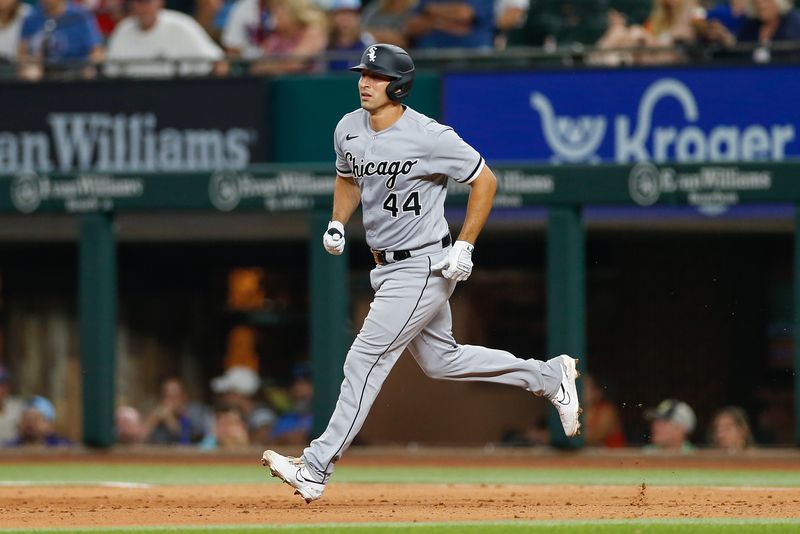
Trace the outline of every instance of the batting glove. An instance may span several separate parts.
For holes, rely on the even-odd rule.
[[[442,275],[446,278],[451,280],[460,281],[466,280],[470,275],[473,267],[472,256],[474,246],[468,242],[459,240],[454,243],[449,252],[447,258],[433,266],[433,270],[442,269]]]
[[[330,221],[327,230],[323,235],[323,246],[327,252],[333,255],[341,255],[345,246],[344,227],[340,221]]]

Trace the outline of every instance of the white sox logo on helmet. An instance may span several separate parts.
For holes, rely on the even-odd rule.
[[[370,47],[367,53],[370,62],[375,62],[376,60],[376,55],[377,51],[376,47],[372,46],[374,47]]]

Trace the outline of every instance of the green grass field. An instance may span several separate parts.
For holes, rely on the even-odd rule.
[[[435,468],[414,466],[394,467],[362,467],[355,466],[338,468],[335,477],[337,482],[361,483],[441,483],[445,481],[456,484],[532,484],[634,485],[644,482],[650,485],[800,487],[800,471],[772,470],[675,469],[595,468],[561,468],[457,467]],[[251,465],[155,465],[84,463],[0,464],[0,483],[94,484],[112,482],[123,482],[159,485],[260,483],[271,479],[257,460]]]
[[[443,479],[452,484],[512,484],[535,485],[562,484],[595,485],[634,485],[699,486],[800,487],[800,471],[761,469],[734,470],[716,469],[653,469],[573,468],[565,469],[489,467],[476,468],[380,467],[342,466],[336,473],[337,482],[364,483],[442,483]],[[167,527],[3,530],[0,513],[0,532],[51,533],[79,532],[147,533],[175,533],[190,534],[205,532],[239,534],[281,532],[323,534],[376,532],[382,534],[409,532],[414,534],[551,532],[558,533],[658,533],[698,532],[702,534],[752,532],[777,533],[800,532],[800,505],[795,517],[783,519],[736,520],[702,519],[600,521],[543,521],[337,524],[278,526]],[[0,463],[0,486],[27,485],[91,485],[107,483],[122,483],[155,485],[276,483],[254,460],[253,465],[188,465],[96,463]]]

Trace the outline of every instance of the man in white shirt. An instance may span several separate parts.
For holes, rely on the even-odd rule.
[[[192,18],[180,12],[164,9],[164,0],[132,0],[131,14],[116,27],[109,39],[106,72],[107,76],[152,77],[169,77],[177,75],[206,75],[210,73],[223,74],[227,68],[223,62],[224,54],[221,48],[215,44],[199,24]]]
[[[263,40],[274,28],[275,18],[271,16],[266,0],[237,0],[231,10],[222,32],[221,42],[230,58],[250,60],[260,58],[263,52],[260,45]]]

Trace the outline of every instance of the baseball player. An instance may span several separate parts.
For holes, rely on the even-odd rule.
[[[376,265],[369,275],[375,296],[362,328],[347,354],[339,398],[325,432],[305,449],[301,458],[286,457],[267,449],[261,462],[308,502],[320,498],[338,460],[359,432],[387,376],[406,347],[426,374],[440,379],[483,381],[513,385],[549,399],[557,409],[567,437],[578,434],[580,409],[576,389],[576,360],[565,354],[546,361],[518,358],[507,352],[478,346],[460,345],[452,337],[449,299],[457,283],[471,275],[473,246],[489,215],[496,188],[496,178],[479,154],[451,129],[401,103],[410,92],[414,78],[414,63],[406,51],[394,45],[378,44],[365,49],[360,64],[350,69],[361,73],[358,85],[361,108],[344,116],[335,129],[336,174],[332,218],[323,237],[323,247],[333,255],[341,254],[345,246],[345,226],[360,203],[367,237]],[[449,179],[471,185],[464,225],[453,243],[444,214],[444,205]]]

